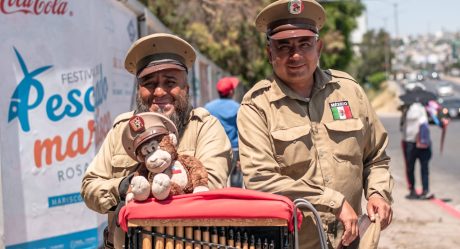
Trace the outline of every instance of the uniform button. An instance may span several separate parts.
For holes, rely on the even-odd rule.
[[[328,177],[324,177],[326,178],[324,179],[327,184],[329,182],[329,178]]]
[[[335,202],[331,201],[330,204],[331,207],[334,207],[335,206]]]

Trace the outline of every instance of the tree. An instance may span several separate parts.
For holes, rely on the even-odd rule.
[[[381,29],[377,33],[375,30],[371,30],[365,33],[363,37],[363,40],[360,46],[360,51],[362,58],[362,63],[358,71],[358,75],[357,77],[360,82],[367,82],[371,78],[377,78],[381,79],[381,77],[373,77],[374,74],[379,74],[391,71],[390,70],[390,65],[389,63],[391,56],[389,40],[390,42],[390,35],[385,31]],[[374,88],[379,88],[379,84],[382,82],[373,82]]]
[[[271,67],[268,61],[265,49],[267,37],[256,30],[254,23],[257,13],[265,6],[274,1],[267,0],[143,0],[154,14],[168,27],[175,33],[189,41],[192,45],[222,68],[232,74],[239,76],[250,86],[271,74]],[[332,68],[345,69],[350,62],[352,55],[351,44],[349,40],[351,31],[356,27],[355,18],[360,15],[364,6],[358,1],[349,0],[343,3],[323,4],[327,13],[327,22],[320,35],[325,41],[324,52],[321,61],[322,68]]]
[[[327,17],[325,25],[320,34],[325,44],[321,58],[321,64],[322,68],[331,68],[343,70],[347,69],[352,60],[353,54],[352,46],[350,38],[352,32],[357,26],[356,18],[360,16],[364,8],[363,4],[359,1],[347,0],[342,1],[325,1],[322,4],[325,9]]]

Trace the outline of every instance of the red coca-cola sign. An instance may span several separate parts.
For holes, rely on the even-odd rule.
[[[0,0],[0,13],[7,14],[21,13],[35,15],[63,15],[67,14],[68,10],[68,5],[67,1],[63,0]],[[69,14],[72,15],[71,11]]]

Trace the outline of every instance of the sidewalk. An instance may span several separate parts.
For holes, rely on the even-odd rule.
[[[393,207],[394,213],[392,224],[388,228],[382,232],[379,244],[379,249],[411,249],[415,248],[420,249],[451,249],[460,247],[460,217],[456,217],[445,209],[439,204],[440,200],[409,200],[405,198],[407,191],[405,184],[405,180],[398,177],[398,175],[394,175],[395,179],[395,184],[393,192],[394,203]]]

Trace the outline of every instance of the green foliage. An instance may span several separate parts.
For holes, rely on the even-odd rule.
[[[321,58],[321,64],[322,68],[331,68],[343,70],[347,68],[353,56],[352,45],[350,39],[351,33],[357,26],[356,18],[360,16],[364,8],[363,4],[359,1],[347,0],[342,1],[335,1],[322,3],[327,16],[325,25],[321,31],[320,34],[325,44]]]
[[[240,0],[236,1],[214,0],[143,0],[149,7],[153,14],[157,16],[161,21],[175,33],[184,38],[207,57],[229,73],[240,77],[249,87],[258,81],[271,75],[272,71],[271,66],[268,62],[266,51],[266,37],[255,29],[254,21],[257,13],[264,7],[275,0]],[[320,63],[322,68],[346,69],[349,64],[353,55],[350,40],[350,34],[356,26],[356,19],[363,10],[363,6],[358,0],[346,0],[341,2],[327,3],[322,3],[327,13],[327,21],[320,35],[325,43]]]
[[[377,90],[379,90],[382,83],[383,82],[386,80],[386,73],[384,72],[377,72],[367,77],[367,83],[370,84],[371,88]]]
[[[168,27],[175,33],[189,41],[192,45],[212,61],[231,74],[238,76],[245,82],[249,82],[253,84],[265,76],[269,74],[271,68],[266,58],[265,51],[265,36],[256,31],[253,23],[256,15],[259,10],[270,1],[266,0],[257,0],[251,1],[247,0],[235,1],[212,1],[190,0],[186,1],[180,0],[149,0],[149,7],[153,13]]]
[[[370,81],[369,78],[380,72],[390,71],[390,63],[391,54],[389,42],[390,38],[389,34],[383,30],[379,30],[377,33],[375,30],[370,30],[364,34],[362,42],[360,46],[360,51],[363,62],[358,69],[357,79],[362,82]],[[375,81],[373,82],[378,84],[381,82]]]

